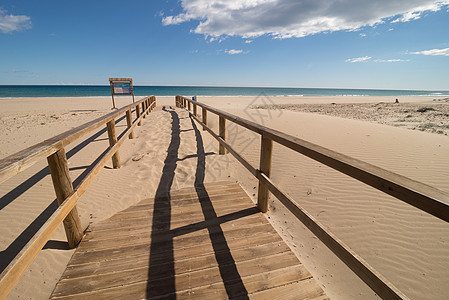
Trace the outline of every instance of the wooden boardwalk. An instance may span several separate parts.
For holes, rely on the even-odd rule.
[[[229,182],[218,182],[195,188],[187,188],[151,199],[146,199],[91,227],[75,252],[50,299],[258,299],[328,299],[313,277],[292,252],[238,184]]]

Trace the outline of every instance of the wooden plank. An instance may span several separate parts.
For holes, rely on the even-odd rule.
[[[145,118],[146,118],[146,107],[145,102],[144,100],[141,104],[142,108],[142,117]]]
[[[235,187],[220,188],[216,187],[211,187],[206,190],[200,189],[187,189],[181,193],[182,192],[172,192],[160,195],[158,195],[158,200],[160,201],[164,200],[169,201],[177,201],[175,200],[183,201],[187,201],[193,198],[206,198],[208,197],[213,201],[216,195],[224,195],[228,194],[233,195],[246,195],[246,193],[239,188]],[[154,198],[148,198],[141,201],[141,203],[152,203],[154,200]]]
[[[146,254],[137,256],[121,258],[105,261],[100,261],[93,263],[73,265],[68,267],[61,278],[62,279],[68,279],[103,274],[111,273],[122,270],[136,269],[149,266],[149,255]],[[278,240],[277,242],[255,246],[250,248],[231,249],[232,258],[237,262],[273,255],[290,251],[289,247],[284,243],[280,243]],[[181,259],[177,260],[175,266],[175,274],[181,274],[189,272],[218,266],[214,253],[205,255],[193,258]]]
[[[234,188],[219,189],[221,188],[208,188],[207,191],[202,190],[198,190],[186,191],[182,193],[172,193],[158,196],[158,200],[167,200],[174,201],[178,200],[187,201],[193,198],[201,198],[199,199],[207,198],[212,199],[218,195],[224,195],[228,194],[232,195],[239,195],[246,194],[241,189],[233,187]]]
[[[58,205],[61,205],[73,192],[72,182],[70,176],[65,152],[63,147],[59,150],[47,158],[48,164],[50,171],[54,188],[57,198]],[[83,231],[77,209],[76,204],[72,210],[63,221],[64,227],[66,234],[69,248],[75,248],[80,242],[83,236]]]
[[[242,281],[245,287],[246,291],[242,290],[238,284],[232,284],[226,289],[223,283],[217,283],[204,287],[182,291],[176,294],[176,299],[192,299],[192,295],[196,299],[224,299],[242,297],[254,293],[295,282],[302,280],[310,279],[310,274],[303,265],[293,265],[293,266],[268,272],[260,273],[259,274],[242,278]]]
[[[323,291],[315,281],[311,279],[307,279],[305,280],[301,280],[290,284],[284,285],[270,289],[267,289],[259,292],[251,293],[249,296],[250,299],[265,300],[279,299],[286,300],[306,299],[323,300],[327,300],[330,298],[325,295]]]
[[[88,244],[88,247],[98,249],[94,247],[95,243],[99,244],[99,248],[103,247],[108,243],[114,244],[112,243],[120,244],[121,239],[123,239],[123,244],[126,244],[126,236],[135,243],[134,239],[150,239],[151,235],[150,232],[153,232],[153,242],[171,238],[187,237],[191,238],[197,236],[213,234],[225,229],[227,234],[235,230],[241,230],[243,231],[253,229],[258,231],[259,226],[265,225],[269,225],[268,222],[257,216],[236,220],[228,223],[219,223],[212,220],[190,224],[184,228],[173,228],[168,231],[162,229],[147,227],[133,227],[128,230],[124,230],[118,234],[116,238],[110,233],[114,230],[88,232],[81,245],[83,247],[80,251],[85,249],[84,246]],[[208,229],[206,233],[204,229]]]
[[[133,269],[119,270],[109,273],[76,278],[66,279],[60,281],[53,293],[55,297],[68,294],[76,294],[89,292],[143,281],[147,281],[150,286],[154,286],[158,291],[160,295],[153,294],[153,296],[165,296],[170,288],[166,286],[167,278],[175,277],[177,291],[181,291],[211,285],[222,281],[220,272],[229,273],[237,277],[228,277],[228,280],[234,280],[240,277],[245,277],[259,274],[261,271],[266,272],[287,268],[298,263],[296,256],[290,251],[286,252],[284,252],[241,261],[230,260],[226,264],[218,266],[214,256],[208,256],[212,258],[213,266],[193,271],[188,269],[189,265],[185,266],[183,272],[173,274],[171,268],[164,268],[162,265],[158,267],[157,273],[157,279],[153,281],[148,280],[149,267],[142,267]],[[226,269],[234,268],[234,263],[238,270],[238,274]],[[304,270],[304,276],[311,276],[309,272]],[[198,266],[203,266],[204,261],[200,261]],[[195,263],[192,259],[191,262]]]
[[[141,120],[142,118],[141,119],[140,105],[137,105],[135,108],[136,112],[137,124],[139,126],[141,126],[142,122]]]
[[[254,234],[262,233],[265,234],[270,232],[276,233],[270,224],[263,224],[261,225],[254,226],[247,228],[239,228],[231,230],[210,233],[208,229],[202,229],[198,235],[185,237],[181,236],[176,237],[168,232],[162,232],[157,235],[151,234],[151,232],[144,232],[138,235],[126,237],[118,237],[115,239],[108,239],[96,241],[90,241],[82,242],[77,250],[78,253],[94,251],[98,252],[107,249],[117,249],[121,247],[129,245],[151,244],[155,247],[159,245],[161,249],[168,243],[184,248],[188,247],[192,247],[196,245],[205,245],[210,243],[210,239],[214,236],[223,235],[228,240],[237,239],[250,236]]]
[[[203,129],[203,131],[205,131],[207,126],[207,110],[204,108],[202,108],[202,123],[204,124]]]
[[[189,197],[185,199],[173,200],[169,202],[165,202],[165,205],[170,206],[175,208],[178,207],[182,207],[198,203],[209,201],[214,204],[219,204],[219,202],[227,202],[229,201],[238,202],[246,199],[247,196],[242,193],[237,194],[233,194],[231,198],[229,194],[220,194],[213,197],[213,202],[208,198],[201,198]],[[154,205],[154,199],[147,199],[145,202],[134,205],[122,211],[125,212],[146,210],[152,210]],[[164,205],[164,202],[162,203],[159,202],[158,205]]]
[[[110,218],[109,220],[121,220],[139,218],[143,218],[147,217],[151,221],[153,216],[153,211],[138,211],[136,212],[120,212]],[[177,221],[183,220],[191,218],[195,218],[199,216],[204,216],[202,212],[200,211],[191,210],[184,206],[185,209],[175,213],[172,213],[172,218],[176,218]],[[229,213],[235,210],[236,208],[241,209],[249,208],[250,204],[243,203],[232,207],[224,208],[220,210],[220,214],[224,214]],[[169,216],[171,212],[165,211],[163,207],[157,213],[159,222],[166,222],[161,218],[164,216]],[[211,212],[211,208],[207,208],[207,212]],[[187,216],[186,213],[191,213]]]
[[[115,127],[115,120],[113,119],[107,123],[107,129],[110,147],[112,148],[116,143],[117,145],[117,139]],[[112,158],[113,168],[116,169],[121,167],[120,156],[118,150],[113,154]]]
[[[109,81],[125,82],[131,82],[132,84],[132,78],[109,78]]]
[[[220,227],[225,230],[231,227],[242,228],[265,224],[269,223],[268,222],[265,217],[255,214],[241,218],[221,221],[219,220],[207,220],[190,224],[183,227],[172,227],[172,231],[176,233],[179,232],[196,232],[201,229],[204,228],[212,227],[212,225],[220,224]],[[141,225],[129,224],[132,226],[126,227],[120,227],[121,229],[114,233],[112,230],[92,230],[87,232],[84,241],[100,240],[124,236],[133,236],[147,231],[151,229],[154,233],[163,229],[160,229],[151,227],[146,223],[142,223]]]
[[[220,138],[224,141],[226,140],[226,120],[224,117],[220,116],[219,117],[219,134]],[[220,142],[219,147],[219,155],[222,155],[226,154],[226,150]]]
[[[126,111],[126,115],[127,125],[128,128],[131,128],[132,124],[132,122],[131,109],[130,109]],[[134,139],[135,135],[134,137],[134,132],[132,129],[129,135],[129,139]]]
[[[144,254],[149,255],[150,247],[146,244],[141,244],[139,245],[130,245],[118,248],[113,251],[109,249],[97,251],[85,252],[75,252],[71,260],[68,265],[74,265],[88,263],[92,263],[98,261],[105,261],[123,257],[130,257]],[[271,232],[261,233],[256,236],[252,235],[247,236],[245,239],[232,239],[228,241],[226,248],[222,247],[225,245],[217,245],[217,249],[220,249],[224,251],[230,248],[232,249],[247,248],[248,244],[255,246],[275,242],[281,242],[282,240],[277,233]],[[205,245],[196,245],[192,247],[185,248],[180,252],[175,252],[175,260],[184,259],[188,257],[193,257],[205,255],[215,252],[210,244]],[[155,260],[159,257],[161,261],[166,261],[166,254],[162,252],[155,256]]]
[[[226,202],[232,201],[232,205],[238,205],[251,206],[253,202],[248,202],[248,196],[241,192],[235,195],[233,194],[220,194],[213,196],[214,202],[211,201],[209,197],[200,198],[196,197],[190,197],[185,200],[179,199],[180,200],[166,201],[157,201],[157,209],[163,209],[166,207],[172,207],[171,211],[176,211],[180,210],[193,209],[197,206],[200,206],[203,202],[212,203],[214,208],[218,209],[226,206]],[[124,213],[150,210],[151,212],[154,208],[154,202],[145,202],[143,203],[139,203],[120,212],[115,215]],[[229,203],[227,206],[229,207]]]
[[[227,283],[227,291],[225,288],[223,282],[215,282],[212,284],[196,287],[196,284],[203,282],[213,282],[218,276],[210,276],[211,273],[203,275],[200,280],[196,278],[191,279],[187,276],[182,275],[176,278],[176,299],[192,299],[192,295],[196,299],[223,299],[240,297],[245,295],[254,293],[303,280],[310,280],[310,275],[303,265],[294,265],[288,267],[266,272],[259,273],[241,278],[245,287],[245,291],[241,289],[240,285],[233,282]],[[165,298],[173,295],[170,290],[166,290],[167,279],[162,279],[159,281],[151,282],[141,281],[109,288],[76,294],[72,294],[66,298],[62,292],[59,297],[55,295],[49,299],[95,299],[120,298],[126,295],[128,299],[139,299],[143,298],[148,299]],[[201,276],[203,272],[192,272],[192,274]]]
[[[192,218],[189,223],[189,219],[177,220],[172,220],[170,224],[173,230],[184,230],[187,228],[185,227],[194,228],[197,226],[205,226],[210,223],[219,223],[229,222],[236,218],[238,218],[250,214],[254,214],[260,211],[255,207],[247,209],[233,211],[226,214],[220,215],[217,219],[207,220],[197,216],[196,220]],[[161,230],[159,225],[157,224],[154,226],[148,224],[149,222],[148,218],[138,218],[136,219],[114,220],[96,224],[91,226],[90,230],[97,232],[101,232],[110,230],[112,228],[118,228],[116,227],[125,228],[135,228],[152,226],[150,230],[157,231]]]
[[[267,138],[263,135],[261,137],[261,142],[260,165],[260,171],[264,174],[269,178],[271,173],[272,153],[273,146],[273,142],[271,139]],[[266,213],[268,209],[268,199],[269,195],[268,190],[265,185],[263,185],[259,180],[258,189],[258,200],[257,205],[261,212]]]
[[[47,157],[63,147],[63,143],[60,141],[57,142],[47,140],[45,141],[11,155],[0,161],[0,183],[1,183],[16,175],[25,170],[33,165],[39,160]]]

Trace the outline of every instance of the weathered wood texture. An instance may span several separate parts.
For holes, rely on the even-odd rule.
[[[207,126],[207,110],[204,108],[202,108],[202,121],[204,125],[203,127],[203,131],[205,131]]]
[[[107,123],[107,129],[110,147],[112,148],[117,142],[117,139],[115,125],[115,120],[113,119]],[[121,167],[121,166],[120,156],[118,150],[113,154],[112,158],[113,168],[115,168],[116,169]]]
[[[73,187],[69,172],[66,155],[63,147],[62,148],[47,158],[48,164],[50,171],[58,204],[60,205],[74,192]],[[76,205],[63,221],[68,243],[70,248],[75,248],[81,240],[83,236],[83,231]]]
[[[219,117],[219,134],[220,138],[224,141],[226,140],[226,120],[224,117],[220,116]],[[219,146],[219,154],[222,155],[226,154],[226,150],[224,146],[220,143]]]
[[[267,138],[262,135],[261,138],[261,143],[260,166],[260,171],[270,178],[271,172],[272,155],[273,141]],[[269,195],[267,187],[259,180],[258,191],[258,201],[257,205],[261,212],[267,212],[268,208],[268,199]]]
[[[51,299],[176,299],[226,299],[230,298],[273,299],[328,299],[312,276],[291,251],[241,188],[236,183],[218,182],[195,188],[187,188],[153,199],[146,199],[106,220],[91,227],[70,261],[67,268],[53,292]]]
[[[126,112],[127,128],[131,128],[132,124],[132,116],[131,109],[127,110]],[[129,139],[134,139],[135,135],[134,137],[134,132],[132,129],[129,135]]]

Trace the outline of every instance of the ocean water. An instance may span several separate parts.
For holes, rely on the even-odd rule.
[[[190,96],[194,95],[203,96],[257,96],[263,94],[269,96],[420,96],[449,97],[449,91],[409,90],[389,90],[367,89],[343,89],[321,88],[284,88],[262,87],[216,87],[194,86],[134,86],[134,91],[136,96],[146,96],[150,95],[163,96],[172,96],[179,95]],[[0,98],[35,97],[74,97],[97,96],[111,96],[111,91],[109,86],[78,85],[0,85]]]

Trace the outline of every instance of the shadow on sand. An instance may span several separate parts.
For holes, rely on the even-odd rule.
[[[2,272],[14,258],[25,246],[56,210],[58,207],[57,201],[58,200],[54,199],[18,236],[6,249],[0,252],[0,272]],[[20,184],[9,192],[0,198],[0,211],[7,206],[20,196],[37,184],[46,177],[50,175],[49,168],[45,167]],[[77,145],[66,153],[67,159],[69,159],[86,147],[90,143],[101,140],[98,138],[107,131],[105,128],[100,130],[88,138]],[[109,149],[107,147],[93,163],[88,166],[70,168],[71,171],[79,169],[85,169],[73,182],[73,186],[76,187],[102,158]],[[44,247],[44,249],[69,249],[67,242],[59,241],[55,244],[54,241],[49,241]],[[125,116],[117,119],[116,123],[124,120]],[[65,242],[66,246],[60,245]]]

